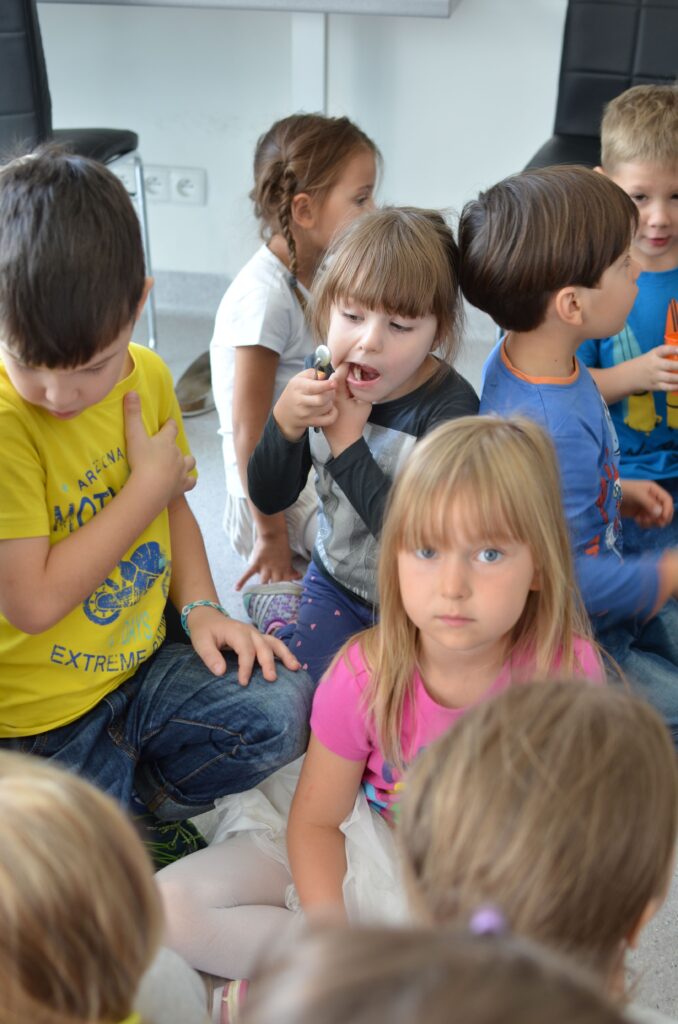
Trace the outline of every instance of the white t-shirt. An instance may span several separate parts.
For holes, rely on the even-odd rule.
[[[218,308],[210,347],[212,387],[220,422],[227,491],[237,497],[244,497],[238,471],[233,439],[232,412],[235,369],[235,348],[239,346],[259,345],[277,352],[280,357],[276,371],[273,402],[277,400],[290,378],[302,370],[305,357],[313,351],[314,341],[298,299],[290,286],[290,274],[284,264],[263,244],[242,269],[227,290]],[[309,299],[309,292],[300,284],[300,291]]]

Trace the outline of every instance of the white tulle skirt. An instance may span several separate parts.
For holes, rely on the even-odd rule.
[[[345,836],[347,869],[343,885],[344,900],[349,919],[354,922],[373,923],[396,923],[406,920],[406,905],[393,832],[384,819],[370,807],[361,788],[352,810],[340,827]],[[217,800],[215,805],[216,823],[210,842],[219,842],[237,834],[248,833],[259,849],[289,869],[286,839],[288,815],[303,761],[303,756],[272,775],[254,789]],[[291,911],[300,911],[299,898],[292,882],[286,891],[286,905]]]

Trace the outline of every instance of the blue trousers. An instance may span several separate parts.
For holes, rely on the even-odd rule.
[[[207,669],[189,645],[165,644],[137,670],[133,677],[102,699],[92,710],[70,724],[34,736],[0,740],[0,747],[51,758],[87,779],[129,807],[133,794],[161,819],[174,820],[189,817],[211,808],[217,797],[250,789],[283,765],[300,756],[306,749],[313,685],[305,671],[291,672],[277,662],[277,681],[270,683],[256,669],[247,688],[238,685],[235,654],[229,655],[226,676],[216,677]]]
[[[375,610],[356,598],[352,598],[321,573],[316,564],[311,560],[303,581],[303,593],[297,622],[278,630],[278,635],[298,659],[313,681],[317,683],[339,649],[350,636],[373,625],[376,620]]]
[[[678,601],[670,598],[657,615],[644,624],[628,622],[597,630],[597,638],[602,647],[612,656],[622,669],[636,693],[644,697],[663,717],[672,734],[674,744],[678,749]]]

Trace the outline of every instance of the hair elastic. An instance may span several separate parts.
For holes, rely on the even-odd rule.
[[[134,1012],[131,1014],[118,1024],[142,1024],[142,1020],[141,1016],[138,1012]]]
[[[508,930],[508,925],[505,917],[499,909],[492,905],[482,905],[472,914],[469,923],[469,929],[472,934],[479,936],[505,934]]]

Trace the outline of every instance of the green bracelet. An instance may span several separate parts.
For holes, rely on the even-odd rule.
[[[191,633],[187,623],[188,616],[193,609],[203,606],[212,608],[220,612],[229,619],[231,617],[224,607],[219,604],[209,600],[198,600],[184,605],[181,611],[181,626],[190,639]]]

